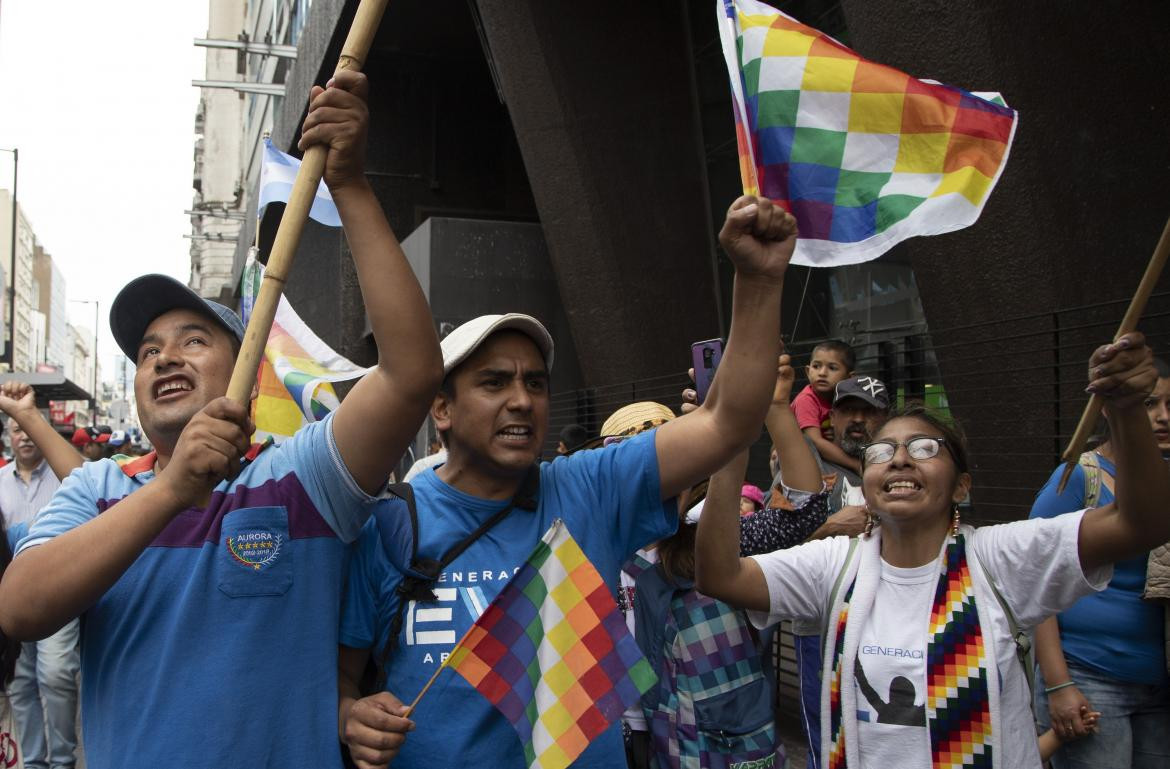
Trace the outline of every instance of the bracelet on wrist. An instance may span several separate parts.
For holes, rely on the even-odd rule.
[[[1050,694],[1059,690],[1076,685],[1075,681],[1070,680],[1068,681],[1045,689],[1045,694]]]

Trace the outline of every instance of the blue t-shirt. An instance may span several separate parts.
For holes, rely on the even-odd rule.
[[[1115,563],[1113,577],[1104,591],[1086,596],[1058,616],[1062,647],[1066,658],[1113,678],[1128,682],[1146,684],[1163,684],[1168,682],[1165,664],[1164,637],[1164,611],[1161,605],[1141,599],[1145,582],[1148,556],[1142,556]],[[1063,493],[1057,494],[1057,486],[1064,467],[1058,467],[1038,495],[1030,514],[1032,518],[1051,518],[1061,514],[1083,509],[1085,505],[1085,469],[1078,464],[1073,471]],[[1103,506],[1114,501],[1114,496],[1102,482],[1098,505]],[[1110,460],[1100,456],[1101,470],[1115,477],[1115,467]]]
[[[517,508],[475,542],[442,573],[435,587],[439,603],[408,604],[397,650],[387,665],[387,689],[409,704],[458,641],[529,555],[554,520],[560,518],[615,595],[622,563],[638,548],[672,534],[678,523],[676,502],[662,500],[653,432],[605,449],[579,452],[541,465],[539,503],[535,512]],[[396,769],[481,765],[506,769],[526,767],[522,745],[510,723],[455,671],[443,671],[411,717],[417,723],[394,762]],[[374,520],[364,528],[351,565],[341,629],[341,644],[380,653],[396,610],[400,573],[386,557]],[[443,482],[429,469],[412,480],[419,520],[418,557],[438,559],[507,503],[468,496]],[[574,769],[619,767],[625,764],[620,725],[616,724],[596,739],[573,765]],[[398,563],[408,563],[411,534],[409,518],[400,515]]]
[[[281,445],[261,451],[234,480],[218,484],[206,509],[191,508],[178,514],[104,596],[82,616],[82,717],[87,764],[92,769],[173,766],[214,767],[340,767],[336,714],[337,631],[348,547],[369,515],[372,499],[357,486],[341,460],[328,419],[307,426]],[[121,465],[111,459],[87,463],[70,474],[20,545],[21,551],[85,523],[153,479],[153,454]]]
[[[22,522],[13,525],[7,528],[6,533],[9,548],[12,553],[15,553],[18,543],[27,535],[28,527],[28,522]]]

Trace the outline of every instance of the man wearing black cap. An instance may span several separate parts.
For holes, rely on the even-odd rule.
[[[830,420],[834,431],[834,442],[850,457],[860,458],[864,446],[871,441],[874,433],[885,423],[889,409],[889,395],[885,384],[873,376],[855,376],[837,383]],[[836,474],[837,480],[831,492],[829,502],[830,512],[835,512],[847,505],[859,505],[864,503],[861,493],[859,475],[851,469],[830,462],[821,457],[823,472]]]
[[[336,652],[343,559],[398,458],[421,424],[442,376],[441,357],[425,299],[363,174],[367,87],[364,75],[346,72],[313,93],[300,145],[328,144],[325,178],[341,216],[380,354],[378,366],[355,386],[339,409],[274,449],[247,445],[252,429],[247,408],[224,397],[244,330],[237,315],[164,276],[146,276],[127,284],[112,305],[111,326],[119,346],[136,363],[135,388],[141,425],[156,451],[120,467],[110,460],[88,463],[71,476],[30,529],[0,585],[0,625],[10,637],[41,638],[77,615],[85,615],[82,649],[84,729],[90,768],[196,766],[332,767],[341,764],[336,741]]]

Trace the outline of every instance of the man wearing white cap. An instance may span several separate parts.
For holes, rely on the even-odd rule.
[[[737,267],[730,338],[716,380],[702,408],[604,451],[585,451],[537,465],[549,423],[549,376],[554,356],[553,341],[541,323],[523,314],[483,316],[458,327],[442,343],[446,377],[430,413],[448,448],[447,463],[418,475],[412,483],[417,509],[417,532],[406,515],[400,516],[390,552],[374,521],[367,524],[352,563],[341,629],[339,727],[358,768],[387,766],[412,768],[477,764],[508,768],[527,766],[522,746],[508,721],[463,679],[450,674],[439,681],[407,721],[400,700],[412,700],[458,640],[510,578],[554,520],[560,518],[614,592],[621,565],[637,548],[673,533],[679,519],[673,497],[715,471],[758,436],[773,387],[779,340],[780,297],[785,272],[795,244],[795,220],[769,201],[744,196],[730,208],[719,240]],[[576,768],[621,766],[625,760],[620,728],[616,723],[597,738],[573,764]],[[436,568],[436,603],[398,594],[415,577],[403,575],[428,561]],[[357,684],[372,650],[385,669],[386,690],[362,699]],[[443,555],[460,553],[444,565]]]

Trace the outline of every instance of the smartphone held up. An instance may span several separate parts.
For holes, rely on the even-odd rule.
[[[708,393],[723,353],[724,345],[722,339],[712,339],[694,343],[691,348],[692,356],[692,363],[695,374],[695,387],[697,403],[702,405]]]

